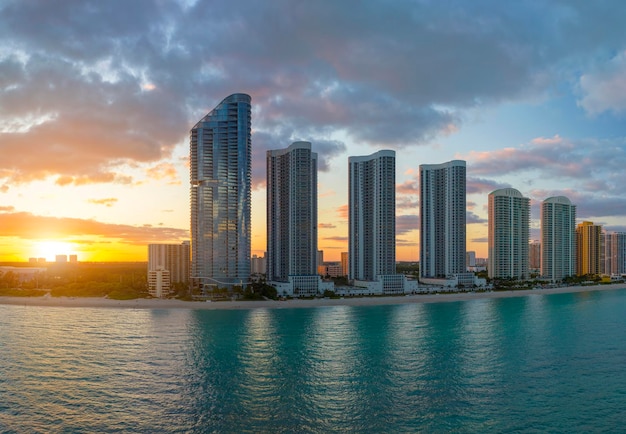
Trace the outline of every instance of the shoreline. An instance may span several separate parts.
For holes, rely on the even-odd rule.
[[[83,297],[53,297],[49,296],[33,297],[20,297],[0,296],[0,305],[68,307],[89,308],[121,308],[144,309],[186,309],[209,310],[240,310],[266,308],[309,308],[335,306],[368,306],[450,302],[489,299],[572,293],[626,289],[626,284],[611,284],[607,285],[581,286],[527,290],[438,294],[421,294],[398,296],[361,297],[332,299],[321,299],[303,300],[296,299],[281,301],[266,300],[260,301],[220,301],[212,302],[186,301],[171,299],[147,299],[117,300],[105,298]]]

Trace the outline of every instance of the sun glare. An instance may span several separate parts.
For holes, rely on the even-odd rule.
[[[46,261],[51,262],[55,261],[56,255],[66,255],[75,254],[75,247],[72,243],[59,241],[40,241],[35,244],[35,253],[34,257],[41,258],[45,258]]]

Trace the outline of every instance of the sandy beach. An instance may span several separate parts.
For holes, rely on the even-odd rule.
[[[337,299],[289,300],[281,301],[225,301],[213,302],[185,301],[170,299],[150,299],[114,300],[105,298],[75,297],[0,297],[0,305],[41,306],[66,307],[155,309],[197,309],[206,310],[235,309],[280,308],[306,308],[330,306],[363,306],[450,302],[483,299],[517,297],[534,295],[568,293],[611,290],[626,288],[626,284],[612,284],[593,286],[579,286],[556,288],[510,291],[457,293],[447,294],[422,294],[401,296],[345,298]]]

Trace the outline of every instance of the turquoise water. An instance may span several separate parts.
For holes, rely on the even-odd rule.
[[[364,307],[330,307],[306,309],[263,309],[236,311],[106,309],[0,306],[0,432],[25,432],[387,432],[613,432],[623,430],[626,419],[626,290],[429,304]]]

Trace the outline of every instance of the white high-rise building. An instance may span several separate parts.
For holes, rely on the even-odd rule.
[[[251,97],[245,94],[233,94],[224,99],[220,104],[197,123],[190,131],[191,239],[191,254],[192,260],[191,277],[198,286],[207,289],[245,284],[249,281],[251,272],[250,258],[251,254]]]
[[[445,278],[466,272],[466,162],[461,160],[454,160],[440,164],[434,164],[420,165],[420,274],[422,278]]]
[[[541,211],[541,273],[542,277],[551,281],[561,281],[564,277],[576,276],[576,208],[566,196],[549,197],[542,202]]]
[[[529,259],[529,235],[530,199],[523,196],[518,190],[511,188],[507,188],[494,191],[488,195],[488,276],[492,278],[508,278],[524,280],[529,277],[528,269]]]
[[[296,142],[285,149],[267,151],[267,281],[287,282],[290,276],[315,276],[311,281],[315,287],[297,288],[301,295],[308,292],[317,293],[317,260],[318,256],[317,243],[317,154],[311,151],[311,142]]]
[[[370,281],[377,280],[377,276],[395,274],[395,151],[389,150],[382,150],[368,156],[357,156],[349,157],[349,279],[354,280]]]
[[[610,232],[603,234],[603,244],[604,252],[602,273],[611,276],[620,276],[626,274],[626,233],[622,232]]]

